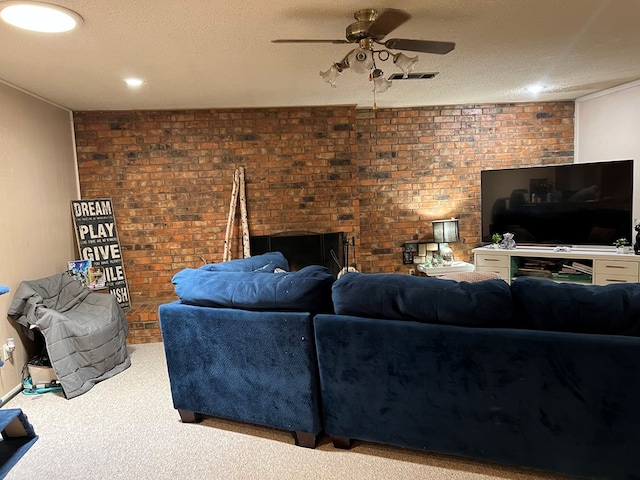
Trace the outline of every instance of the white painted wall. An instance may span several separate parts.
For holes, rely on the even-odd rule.
[[[20,281],[44,277],[66,270],[66,261],[75,258],[75,239],[69,201],[79,198],[79,192],[72,118],[72,113],[4,84],[0,83],[0,284],[9,286],[12,291],[0,297],[0,353],[7,337],[15,337],[16,347],[12,361],[8,361],[0,370],[0,398],[20,385],[22,368],[28,359],[33,343],[20,335],[6,314],[13,295]]]
[[[634,185],[633,218],[640,218],[640,80],[580,98],[576,100],[575,137],[575,163],[610,160],[634,159]],[[632,226],[630,226],[630,238],[636,238]]]

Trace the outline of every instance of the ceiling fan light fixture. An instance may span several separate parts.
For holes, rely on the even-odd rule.
[[[330,84],[332,88],[336,88],[336,81],[338,77],[342,72],[342,70],[335,63],[325,72],[320,71],[320,75],[325,82]]]
[[[410,57],[402,53],[398,53],[393,56],[393,61],[402,71],[404,75],[403,78],[408,78],[409,74],[412,73],[418,60],[418,56]]]
[[[374,66],[373,53],[369,50],[363,49],[359,47],[350,52],[351,53],[347,56],[347,60],[350,68],[355,72],[360,74],[365,73],[369,73]]]
[[[418,52],[433,54],[447,54],[455,48],[455,43],[438,41],[395,38],[382,41],[387,35],[411,18],[410,14],[402,10],[388,8],[380,11],[373,9],[363,9],[355,12],[354,17],[356,21],[347,26],[345,39],[281,39],[271,40],[275,43],[320,43],[343,44],[358,44],[339,62],[334,64],[325,72],[320,71],[320,76],[333,87],[336,87],[336,79],[345,69],[351,69],[356,73],[363,74],[368,72],[368,79],[374,83],[373,91],[374,97],[373,109],[377,108],[375,100],[376,94],[385,92],[392,84],[391,79],[432,78],[437,72],[432,74],[426,73],[416,74],[412,73],[418,60],[418,56],[410,57],[400,52],[395,54],[391,50]],[[392,58],[394,63],[402,70],[403,74],[394,74],[385,79],[384,74],[376,65],[376,61],[385,62]],[[380,45],[385,48],[381,49],[375,45]]]
[[[374,85],[373,93],[383,93],[388,90],[392,86],[392,82],[384,78],[384,74],[382,70],[376,68],[371,75]]]
[[[51,4],[34,1],[9,1],[0,3],[0,18],[7,23],[16,27],[32,31],[43,33],[64,33],[78,28],[82,23],[82,17],[75,12],[66,8]]]

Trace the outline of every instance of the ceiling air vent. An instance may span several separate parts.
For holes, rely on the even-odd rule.
[[[429,72],[425,73],[410,73],[406,79],[402,73],[394,73],[387,79],[392,80],[409,80],[426,79],[430,79],[436,76],[440,72]]]

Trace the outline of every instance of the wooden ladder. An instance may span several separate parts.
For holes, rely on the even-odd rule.
[[[236,206],[239,198],[241,218],[242,232],[243,258],[250,257],[250,243],[246,202],[245,178],[244,167],[238,167],[234,172],[232,193],[231,198],[224,243],[223,262],[231,259],[231,234],[233,230],[236,214]]]

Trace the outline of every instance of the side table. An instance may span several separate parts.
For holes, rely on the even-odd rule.
[[[416,271],[427,276],[434,277],[455,273],[470,272],[475,271],[475,267],[473,264],[461,261],[456,261],[458,262],[453,262],[451,266],[426,267],[421,264],[416,264]]]

